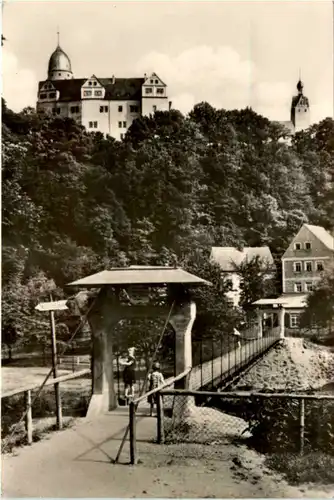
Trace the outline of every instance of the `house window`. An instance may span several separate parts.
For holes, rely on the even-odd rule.
[[[130,105],[130,112],[133,113],[137,113],[139,110],[138,106],[132,105]]]
[[[294,328],[298,327],[299,323],[299,315],[297,314],[290,314],[290,328]]]
[[[297,250],[300,250],[301,248],[301,243],[295,243],[294,247],[296,251]]]
[[[118,127],[121,128],[122,128],[122,122],[118,122]]]
[[[162,95],[164,92],[164,88],[157,88],[157,94],[158,94]]]
[[[151,79],[150,82],[152,85],[154,83],[153,79]]]
[[[95,92],[94,90],[94,95],[97,96],[102,96],[102,90],[96,90]]]
[[[322,272],[324,270],[324,266],[322,261],[318,261],[317,263],[316,261],[316,269],[318,272]]]
[[[232,290],[233,288],[233,283],[232,279],[227,279],[225,283],[229,290]]]
[[[312,272],[312,262],[305,262],[305,271],[308,272]]]
[[[294,272],[299,273],[302,271],[302,266],[301,262],[295,262],[294,265]]]
[[[90,80],[89,85],[90,86],[92,86],[92,82]]]
[[[85,98],[86,97],[92,96],[92,91],[88,90],[85,90],[83,94],[84,94]]]
[[[100,113],[106,112],[107,114],[108,110],[108,106],[100,106]]]
[[[305,289],[307,292],[311,292],[313,289],[313,283],[311,282],[306,282],[305,285]]]
[[[159,82],[156,78],[155,83],[156,84],[160,83]]]
[[[126,128],[127,126],[127,122],[123,122],[123,128]]]
[[[97,128],[98,126],[98,122],[96,121],[90,121],[89,124],[89,128]]]
[[[122,112],[123,110],[123,106],[118,106],[118,112]]]
[[[46,99],[47,98],[47,94],[45,93],[41,94],[40,95],[40,99]]]
[[[311,243],[309,242],[305,242],[305,249],[307,250],[311,250]]]
[[[302,292],[302,284],[298,282],[296,282],[294,288],[295,288],[295,292],[298,293]]]
[[[145,88],[145,93],[148,94],[152,94],[152,88]]]
[[[56,96],[56,92],[53,92],[49,93],[49,98],[55,98]]]
[[[93,83],[94,86],[97,86],[97,82],[95,80]]]

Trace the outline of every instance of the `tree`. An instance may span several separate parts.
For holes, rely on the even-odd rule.
[[[301,326],[309,328],[316,326],[323,329],[327,329],[329,333],[333,333],[334,327],[334,267],[333,265],[324,276],[316,287],[307,297],[307,306],[301,318]]]

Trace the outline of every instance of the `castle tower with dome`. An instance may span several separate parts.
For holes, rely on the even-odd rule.
[[[109,77],[98,77],[94,74],[89,77],[75,78],[73,72],[70,58],[59,45],[59,35],[56,49],[49,58],[47,79],[38,83],[37,111],[71,118],[85,127],[90,131],[100,132],[120,140],[124,138],[126,132],[134,120],[140,116],[154,114],[155,111],[165,111],[171,108],[171,104],[168,100],[167,86],[156,73],[142,77],[118,78],[113,75]]]

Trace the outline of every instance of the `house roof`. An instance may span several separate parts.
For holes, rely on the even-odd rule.
[[[252,305],[263,306],[273,306],[273,307],[281,305],[289,309],[300,309],[306,307],[306,302],[307,294],[284,294],[279,297],[274,299],[270,298],[256,300]]]
[[[334,239],[332,235],[322,227],[320,226],[305,224],[303,225],[315,236],[329,249],[333,251],[334,251]]]
[[[187,272],[180,268],[161,266],[132,266],[125,268],[114,268],[97,273],[71,283],[67,285],[87,288],[100,287],[106,285],[115,286],[139,284],[145,285],[186,284],[190,286],[197,285],[210,285],[211,283]]]
[[[113,78],[98,78],[96,77],[106,90],[104,100],[141,100],[141,88],[145,80],[144,78],[115,78],[113,84]],[[60,94],[59,101],[65,102],[76,101],[81,101],[81,88],[88,78],[84,78],[81,79],[55,80],[51,82]],[[39,83],[39,91],[45,82],[45,81]]]
[[[235,266],[239,266],[246,261],[249,261],[258,256],[261,260],[265,262],[265,266],[274,266],[274,261],[270,250],[268,246],[261,247],[244,247],[241,251],[234,247],[212,247],[211,255],[211,259],[220,266],[223,271],[235,271]]]

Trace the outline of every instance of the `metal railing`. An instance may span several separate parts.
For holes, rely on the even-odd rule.
[[[334,423],[334,396],[325,394],[271,393],[233,392],[220,392],[162,389],[157,395],[157,399],[159,408],[157,426],[157,443],[221,444],[240,439],[247,432],[246,436],[249,441],[258,451],[275,453],[296,452],[302,454],[306,452],[316,452],[320,451],[334,455],[334,435],[332,431]],[[174,398],[173,408],[168,407],[165,403],[166,398],[171,396]],[[196,406],[196,402],[202,401],[206,398],[210,406]],[[189,398],[193,399],[190,412],[189,410]],[[187,404],[187,413],[183,410]]]

